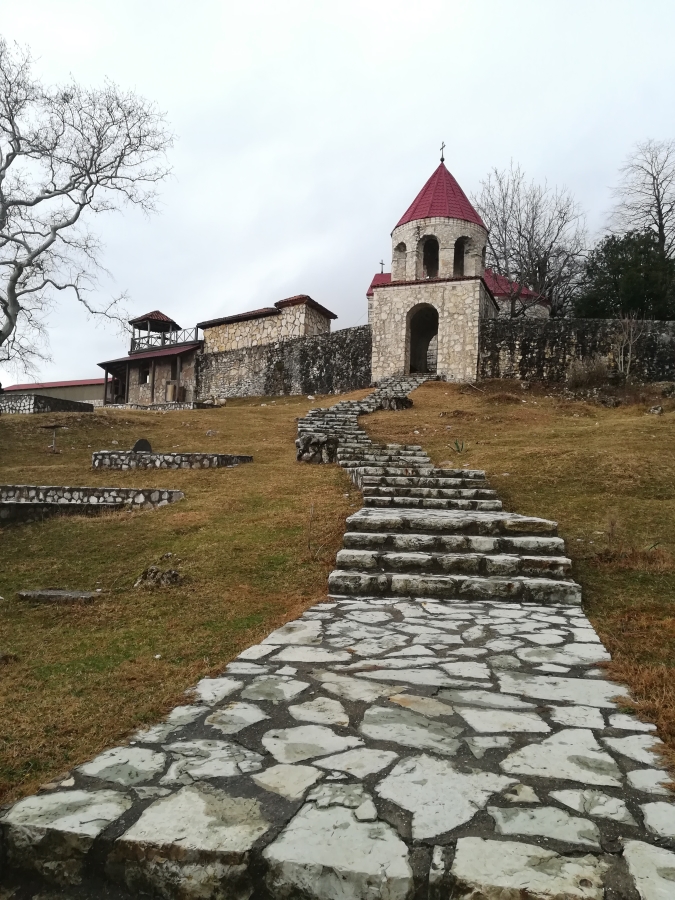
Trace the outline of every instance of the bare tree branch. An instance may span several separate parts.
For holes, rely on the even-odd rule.
[[[11,48],[0,37],[0,359],[39,360],[46,344],[45,318],[60,292],[69,292],[92,315],[110,319],[120,319],[119,298],[100,303],[95,296],[96,273],[100,271],[100,241],[88,229],[84,218],[131,204],[150,214],[156,210],[158,184],[169,175],[165,154],[174,141],[161,114],[153,104],[108,82],[102,89],[86,89],[74,82],[55,88],[43,85],[32,77],[30,52],[15,46]]]
[[[656,141],[651,139],[637,144],[621,170],[621,181],[612,193],[617,201],[611,217],[612,230],[622,232],[652,230],[656,233],[660,249],[671,258],[675,252],[675,141]]]
[[[487,250],[487,265],[510,284],[508,302],[510,316],[526,315],[529,308],[544,298],[551,302],[551,316],[562,316],[570,307],[577,289],[587,242],[584,216],[579,205],[568,190],[527,182],[521,167],[512,162],[509,170],[493,169],[481,184],[481,190],[474,202],[489,231]]]

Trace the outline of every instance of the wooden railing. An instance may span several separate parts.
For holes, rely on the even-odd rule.
[[[131,353],[147,350],[160,349],[166,347],[198,341],[198,328],[159,333],[155,333],[151,332],[145,335],[132,338],[130,350]]]

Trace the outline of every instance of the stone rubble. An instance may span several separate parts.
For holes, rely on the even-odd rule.
[[[136,731],[127,746],[109,749],[49,790],[15,803],[0,820],[3,857],[14,872],[29,870],[56,884],[90,886],[93,896],[104,878],[135,896],[146,890],[169,900],[295,900],[655,900],[675,898],[675,811],[652,726],[624,712],[627,689],[606,679],[601,665],[609,658],[584,614],[555,523],[504,511],[481,471],[435,469],[419,446],[375,446],[358,424],[358,415],[401,401],[422,379],[391,380],[364,400],[313,411],[300,423],[299,434],[324,435],[365,496],[364,508],[348,518],[344,546],[330,579],[330,597],[241,654],[220,677],[203,679],[162,723]]]

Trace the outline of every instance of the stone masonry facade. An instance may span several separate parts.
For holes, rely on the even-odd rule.
[[[208,354],[249,348],[272,344],[284,340],[327,333],[330,329],[330,320],[307,304],[296,304],[272,311],[272,307],[267,314],[236,321],[204,327],[204,352]]]
[[[169,402],[170,388],[174,385],[174,397],[177,402],[190,404],[196,401],[197,391],[195,372],[195,364],[196,350],[181,354],[180,363],[176,357],[158,357],[153,360],[135,360],[132,354],[129,359],[129,376],[128,403],[147,406]],[[178,369],[180,365],[180,376],[178,380]],[[180,385],[176,384],[179,379]]]
[[[368,325],[317,335],[225,352],[204,354],[197,358],[197,372],[200,399],[236,397],[319,393],[323,394],[338,393],[371,386],[371,330]]]
[[[430,237],[436,238],[439,245],[438,278],[446,278],[461,274],[465,276],[482,276],[484,268],[483,252],[487,239],[486,229],[472,222],[442,217],[430,217],[409,222],[394,229],[392,233],[392,282],[424,280],[423,259],[424,242]],[[455,242],[463,238],[465,242],[462,273],[455,272]]]
[[[477,371],[479,324],[481,318],[497,315],[497,310],[480,277],[466,277],[459,279],[441,279],[401,284],[393,282],[373,289],[373,295],[369,303],[369,319],[372,330],[372,378],[375,383],[388,376],[407,374],[410,349],[410,318],[421,306],[431,306],[438,311],[438,338],[437,375],[449,381],[476,381]]]

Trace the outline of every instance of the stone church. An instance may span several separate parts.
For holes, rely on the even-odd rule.
[[[485,280],[486,227],[455,179],[442,161],[392,231],[392,271],[375,277],[368,292],[368,319],[372,333],[372,377],[375,382],[386,376],[404,373],[434,373],[451,381],[474,381],[477,373],[479,320],[498,316],[499,307]]]
[[[337,315],[304,294],[276,302],[273,306],[198,323],[194,328],[184,329],[158,309],[129,321],[134,331],[128,355],[99,364],[105,373],[105,403],[146,406],[189,405],[235,396],[306,393],[333,393],[372,385],[388,375],[429,372],[449,381],[470,382],[477,379],[481,322],[499,317],[504,284],[485,267],[487,228],[443,160],[392,230],[392,272],[376,274],[367,292],[368,325],[331,332],[331,322]]]

